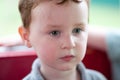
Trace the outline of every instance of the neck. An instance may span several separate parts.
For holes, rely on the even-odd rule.
[[[46,80],[80,80],[80,78],[79,71],[78,73],[76,68],[72,69],[74,70],[63,71],[52,69],[48,69],[50,68],[45,69],[41,67],[41,69],[40,70],[45,79]]]

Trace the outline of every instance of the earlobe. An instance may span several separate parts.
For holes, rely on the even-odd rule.
[[[25,45],[30,48],[31,46],[32,48],[29,38],[29,31],[23,27],[21,27],[23,26],[19,27],[18,31]]]

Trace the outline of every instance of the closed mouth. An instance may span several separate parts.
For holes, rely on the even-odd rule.
[[[66,55],[66,56],[59,58],[61,59],[68,62],[69,61],[70,61],[76,56],[70,55]]]

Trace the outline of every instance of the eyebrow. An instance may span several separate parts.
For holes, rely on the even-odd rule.
[[[85,27],[86,24],[82,23],[78,23],[73,25],[76,26]]]
[[[72,27],[77,27],[77,26],[81,28],[82,29],[83,29],[87,26],[85,26],[86,24],[81,22],[79,23],[75,23],[77,24],[72,25]],[[63,25],[50,24],[49,24],[45,27],[54,28],[59,28]]]
[[[59,25],[49,24],[45,27],[54,28],[61,27],[61,25]]]
[[[83,30],[87,29],[86,28],[86,24],[84,23],[78,23],[73,26],[78,27],[82,29]]]

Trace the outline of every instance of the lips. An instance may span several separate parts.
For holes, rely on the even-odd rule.
[[[61,58],[61,59],[67,62],[72,60],[74,57],[73,55],[68,55]]]

